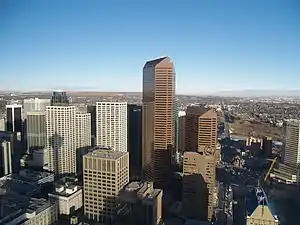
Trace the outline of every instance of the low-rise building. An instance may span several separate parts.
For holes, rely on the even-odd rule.
[[[153,183],[149,182],[131,182],[122,190],[120,194],[119,203],[123,206],[119,212],[118,218],[125,224],[136,225],[142,224],[145,225],[159,225],[162,221],[162,201],[163,191],[160,189],[156,189],[153,187]]]
[[[53,193],[49,193],[49,198],[52,202],[56,202],[57,204],[58,210],[58,214],[69,215],[73,212],[79,209],[83,206],[82,195],[83,192],[82,187],[77,184],[77,180],[72,178],[69,178],[65,177],[58,181],[55,185],[55,190]]]
[[[0,220],[0,224],[13,225],[37,225],[35,224],[49,225],[54,224],[58,218],[56,204],[51,202],[44,199],[40,199],[32,198],[25,196],[19,195],[15,193],[10,193],[0,192],[0,203],[1,209]]]

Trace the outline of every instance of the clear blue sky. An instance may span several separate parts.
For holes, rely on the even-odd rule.
[[[175,62],[177,93],[202,93],[226,90],[257,89],[300,89],[300,0],[282,0],[210,0],[163,0],[97,0],[84,1],[70,0],[22,0],[18,1],[0,0],[0,90],[25,90],[77,89],[107,91],[140,91],[142,87],[142,67],[147,60],[164,55],[170,56]]]

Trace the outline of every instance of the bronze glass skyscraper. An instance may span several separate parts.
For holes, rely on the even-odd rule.
[[[175,73],[172,61],[169,57],[164,57],[146,62],[143,69],[143,96],[142,129],[143,133],[142,142],[142,163],[144,174],[146,179],[154,182],[155,186],[161,188],[165,187],[167,183],[171,167],[171,154],[173,150],[175,142],[175,129],[174,110],[175,88]]]

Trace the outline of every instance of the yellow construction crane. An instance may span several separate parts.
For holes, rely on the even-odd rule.
[[[271,159],[272,162],[266,175],[265,176],[264,181],[265,183],[268,178],[271,172],[274,167],[278,157],[273,158],[275,159]]]

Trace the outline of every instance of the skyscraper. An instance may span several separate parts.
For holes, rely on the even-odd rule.
[[[203,114],[209,110],[203,106],[197,105],[191,105],[186,108],[185,124],[185,151],[197,151],[198,147],[199,123],[199,117]]]
[[[127,102],[96,102],[96,130],[97,146],[104,146],[113,147],[115,151],[127,152]]]
[[[82,159],[83,155],[87,153],[91,146],[91,115],[92,114],[88,113],[77,112],[75,115],[76,135],[76,168],[77,174],[82,174]]]
[[[125,152],[114,151],[101,149],[97,150],[95,150],[83,156],[84,197],[84,213],[89,219],[106,224],[113,224],[117,214],[117,197],[122,189],[129,181],[129,154]]]
[[[55,93],[54,91],[50,102],[51,106],[55,106],[53,105],[60,106],[64,106],[69,105],[69,100],[67,95],[66,92],[60,91],[56,91]]]
[[[24,110],[23,112],[25,120],[27,118],[27,114],[28,112],[37,111],[44,111],[46,110],[46,106],[49,106],[50,104],[50,99],[43,99],[35,98],[32,98],[28,99],[24,99]]]
[[[198,152],[184,152],[183,173],[183,205],[182,207],[185,215],[189,218],[200,220],[211,220],[213,215],[214,206],[216,190],[216,183],[215,179],[216,171],[215,156],[216,150],[205,146],[201,146],[198,150]]]
[[[199,117],[198,126],[199,129],[198,134],[198,150],[199,152],[200,146],[205,146],[214,149],[218,148],[217,136],[218,124],[218,120],[217,113],[212,109],[210,109]]]
[[[128,107],[128,146],[127,146],[129,154],[130,168],[130,177],[132,178],[136,177],[140,177],[141,173],[142,165],[142,106],[134,104],[129,104]]]
[[[27,146],[29,150],[34,149],[40,148],[44,148],[46,145],[46,112],[44,111],[29,111],[31,112],[27,112]]]
[[[0,136],[0,177],[7,175],[11,173],[12,173],[12,169],[13,165],[12,160],[12,145],[11,141],[5,140],[3,140]]]
[[[6,131],[14,132],[18,132],[22,133],[23,129],[22,120],[22,105],[18,105],[14,104],[16,105],[6,105]]]
[[[159,188],[165,187],[168,183],[171,167],[171,155],[174,150],[175,140],[174,99],[175,101],[175,72],[173,63],[169,57],[163,57],[146,62],[143,68],[143,100],[142,129],[143,133],[142,142],[143,167],[144,173],[146,179],[154,182],[155,186]]]
[[[91,114],[91,145],[94,146],[96,145],[96,105],[87,105],[87,112]]]
[[[47,147],[49,155],[49,170],[54,172],[55,174],[59,176],[67,174],[72,174],[76,173],[76,143],[75,110],[75,106],[69,106],[68,103],[64,102],[59,98],[57,98],[58,100],[52,101],[53,105],[46,107],[46,119],[47,141]],[[54,92],[54,97],[51,99],[56,99],[55,94]]]

